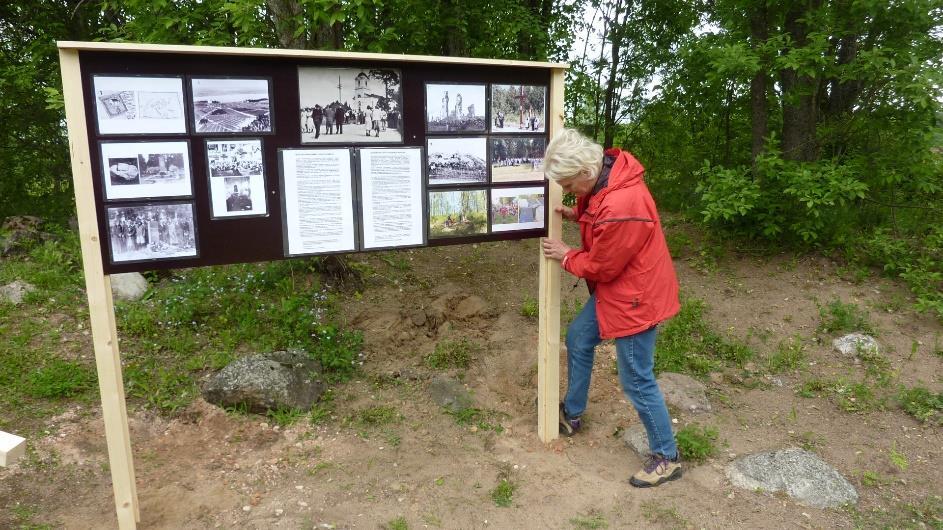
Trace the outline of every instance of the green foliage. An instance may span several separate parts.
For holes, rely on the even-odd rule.
[[[429,367],[435,369],[448,369],[452,368],[467,369],[475,356],[481,353],[482,347],[478,344],[463,337],[458,340],[442,340],[437,343],[433,352],[425,357],[425,364]]]
[[[539,311],[538,302],[535,298],[528,297],[522,302],[520,311],[521,315],[530,318],[537,318]]]
[[[279,408],[275,410],[269,410],[266,415],[268,417],[272,420],[274,424],[282,427],[286,427],[292,425],[306,414],[303,410],[290,408]]]
[[[917,386],[910,388],[902,387],[898,395],[898,401],[903,410],[921,422],[930,424],[943,425],[943,392],[935,394],[924,387]]]
[[[33,397],[44,398],[59,398],[72,397],[89,391],[95,388],[96,377],[88,367],[78,363],[66,361],[59,359],[52,359],[50,362],[27,375],[27,381],[26,392]]]
[[[702,463],[715,454],[717,450],[716,444],[718,437],[718,431],[716,428],[691,424],[684,427],[678,430],[675,436],[679,452],[684,460],[698,463]]]
[[[909,462],[905,455],[897,451],[896,443],[895,441],[890,449],[888,454],[890,462],[902,472],[906,471],[909,467]]]
[[[402,417],[394,406],[373,406],[358,411],[353,418],[352,423],[360,427],[379,427],[399,422]]]
[[[869,322],[867,313],[853,303],[845,303],[837,299],[819,307],[820,323],[818,328],[820,332],[828,334],[850,332],[876,333],[874,329]]]
[[[771,373],[780,373],[789,370],[798,370],[802,365],[806,358],[806,354],[805,347],[800,337],[796,336],[789,340],[781,341],[777,347],[777,350],[768,358],[768,368]]]
[[[660,328],[658,342],[658,351],[655,357],[655,372],[659,373],[664,371],[686,373],[697,375],[705,375],[726,363],[730,363],[741,366],[754,357],[755,353],[742,343],[722,337],[711,328],[702,315],[706,309],[704,302],[696,299],[683,298],[680,312]]]
[[[493,410],[484,410],[472,407],[458,409],[448,408],[444,409],[446,413],[453,417],[457,424],[462,425],[471,425],[482,431],[491,431],[500,434],[505,430],[500,422],[506,415]]]
[[[608,528],[609,526],[605,517],[601,514],[592,511],[586,515],[580,515],[569,520],[575,529],[584,530],[594,530]]]
[[[497,507],[507,508],[512,506],[513,502],[513,496],[517,487],[515,483],[511,481],[509,472],[506,470],[499,474],[499,481],[495,487],[490,492],[490,498]]]
[[[400,516],[394,519],[393,519],[386,523],[383,527],[386,530],[408,530],[409,528],[408,522],[404,516]]]

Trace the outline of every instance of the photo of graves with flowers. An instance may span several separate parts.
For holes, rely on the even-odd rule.
[[[401,76],[399,70],[379,68],[354,68],[298,67],[301,138],[301,144],[334,143],[358,144],[369,143],[402,143],[402,109]]]
[[[494,84],[492,88],[491,113],[491,132],[546,132],[546,86],[508,85]]]
[[[492,232],[532,229],[540,229],[544,227],[545,211],[545,196],[543,187],[523,187],[521,188],[499,188],[491,190],[491,202],[492,224],[491,228]]]
[[[540,181],[545,178],[541,167],[547,142],[544,137],[491,137],[491,169],[493,182]]]
[[[487,233],[487,192],[484,188],[474,190],[434,191],[429,193],[429,238],[443,238],[467,236]]]
[[[429,83],[425,85],[426,93],[426,131],[434,133],[460,132],[464,133],[475,132],[484,132],[486,128],[485,111],[486,85],[462,84],[437,84]]]
[[[170,204],[111,207],[107,209],[108,227],[112,259],[114,263],[197,256],[193,203],[175,203]]]
[[[272,126],[268,79],[217,78],[196,78],[191,81],[192,91],[194,128],[197,133],[248,133],[271,132]]]

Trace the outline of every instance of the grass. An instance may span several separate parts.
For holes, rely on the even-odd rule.
[[[733,364],[741,367],[755,356],[755,352],[740,342],[723,337],[712,329],[705,319],[706,304],[698,299],[684,298],[680,312],[660,328],[658,340],[658,352],[655,359],[655,372],[677,372],[703,376],[719,368],[725,364]]]
[[[580,515],[569,520],[573,527],[580,530],[592,530],[609,528],[608,522],[602,515],[594,511],[592,511],[586,515]]]
[[[788,371],[792,371],[800,369],[806,359],[806,350],[801,338],[797,336],[789,340],[786,340],[779,343],[776,350],[767,360],[768,369],[770,373],[776,374]]]
[[[923,387],[914,387],[910,388],[902,387],[897,398],[901,407],[905,412],[921,422],[928,424],[943,425],[943,392],[935,394]]]
[[[525,317],[534,319],[538,317],[539,309],[538,301],[532,297],[528,297],[523,300],[521,305],[520,314]]]
[[[830,334],[850,332],[859,332],[871,334],[875,334],[875,329],[870,323],[866,312],[853,303],[844,303],[840,300],[836,299],[819,308],[820,323],[818,328],[819,332]]]
[[[386,530],[408,530],[409,526],[407,521],[403,515],[398,517],[387,522],[382,528]]]
[[[943,529],[943,497],[935,495],[915,500],[900,501],[899,499],[889,498],[880,506],[866,510],[861,510],[853,505],[846,508],[850,513],[855,528],[872,528],[915,529],[920,528]]]
[[[444,409],[447,414],[451,415],[458,425],[472,425],[483,431],[492,431],[499,434],[505,430],[499,421],[507,415],[491,410],[484,410],[472,407],[455,410],[448,408]]]
[[[73,397],[90,391],[95,388],[96,378],[91,369],[80,363],[53,358],[44,365],[29,373],[26,377],[25,393],[38,398],[64,398]]]
[[[515,483],[510,480],[509,473],[503,471],[499,476],[499,480],[496,486],[490,492],[490,497],[495,506],[505,508],[511,507],[513,503],[513,496],[517,487]]]
[[[684,460],[698,463],[702,463],[717,452],[718,431],[716,428],[692,424],[684,427],[677,431],[676,436],[676,440],[680,454]]]
[[[286,427],[291,425],[306,415],[304,410],[292,408],[280,408],[275,410],[269,410],[266,415],[268,417],[272,420],[273,424],[277,425],[281,427]]]
[[[905,455],[897,451],[896,444],[895,441],[890,449],[888,455],[890,462],[898,469],[902,472],[906,472],[909,467],[909,462]]]
[[[365,408],[359,411],[351,418],[351,423],[359,427],[370,428],[383,426],[399,422],[403,418],[395,407],[382,405]]]
[[[476,355],[480,354],[483,348],[478,344],[465,338],[457,340],[443,340],[438,342],[435,347],[433,352],[426,356],[424,360],[425,364],[430,368],[439,370],[455,368],[462,369],[467,369]]]
[[[666,507],[653,500],[642,502],[641,507],[642,515],[649,523],[656,523],[671,528],[686,528],[689,522],[682,516],[679,513],[675,507],[671,506]]]

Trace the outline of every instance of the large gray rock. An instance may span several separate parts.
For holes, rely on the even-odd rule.
[[[35,287],[27,282],[20,280],[16,280],[6,285],[0,287],[0,302],[6,302],[15,305],[21,304],[26,294],[30,292],[35,291]]]
[[[270,410],[287,409],[308,409],[317,402],[324,389],[321,379],[321,368],[318,362],[299,351],[279,351],[271,353],[256,355],[239,359],[231,363],[211,378],[204,387],[202,393],[205,400],[223,407],[245,406],[251,412],[264,413]]]
[[[431,383],[429,389],[431,399],[438,405],[449,409],[456,412],[469,408],[473,406],[474,400],[471,394],[460,381],[443,376],[436,376]]]
[[[833,340],[833,347],[844,355],[852,356],[856,355],[860,352],[865,353],[879,353],[880,347],[876,339],[868,335],[860,333],[851,333]]]
[[[759,453],[742,457],[731,462],[726,469],[727,476],[734,486],[751,490],[759,489],[771,492],[782,491],[794,498],[801,504],[817,508],[828,508],[857,503],[858,496],[854,487],[833,468],[812,453],[798,448],[788,448],[779,451]]]
[[[622,438],[626,445],[633,450],[639,455],[643,457],[647,456],[651,452],[647,435],[644,425],[640,423],[636,423],[625,429],[622,434]]]
[[[126,301],[136,301],[142,299],[148,288],[148,281],[139,273],[134,272],[130,273],[120,273],[111,275],[111,284],[114,297],[119,300]]]
[[[660,375],[657,380],[659,386],[665,397],[666,402],[670,405],[689,413],[696,413],[710,412],[712,408],[706,394],[706,386],[692,377],[681,374],[666,372]]]
[[[12,254],[17,251],[21,251],[38,242],[51,236],[40,231],[43,224],[42,219],[34,216],[13,216],[5,219],[1,228],[0,232],[7,235],[4,237],[0,237],[0,256],[4,256]]]

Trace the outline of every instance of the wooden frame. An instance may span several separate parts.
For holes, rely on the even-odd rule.
[[[558,63],[448,57],[279,49],[255,49],[224,47],[62,41],[58,44],[78,222],[97,371],[118,526],[122,529],[134,529],[141,520],[131,446],[110,276],[105,274],[93,183],[99,169],[91,167],[90,149],[98,147],[90,144],[87,123],[86,109],[79,56],[82,51],[145,54],[149,53],[216,56],[236,56],[309,59],[373,61],[451,65],[510,66],[548,69],[551,73],[547,110],[549,135],[552,139],[563,127],[565,64]],[[560,298],[560,264],[541,255],[539,271],[538,418],[538,437],[544,443],[558,438]],[[552,209],[562,203],[562,189],[554,182],[549,182],[547,190],[548,237],[560,239],[562,235],[562,217]]]

